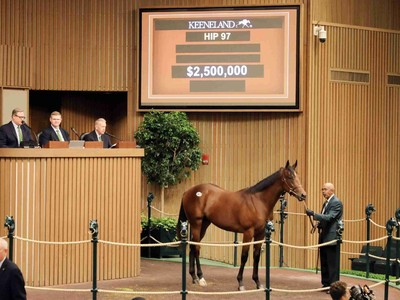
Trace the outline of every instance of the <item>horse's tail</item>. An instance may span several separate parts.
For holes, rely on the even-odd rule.
[[[187,221],[187,217],[184,210],[183,205],[183,201],[182,199],[181,203],[179,215],[178,221],[176,227],[177,236],[180,241],[181,239],[181,222],[185,222]]]

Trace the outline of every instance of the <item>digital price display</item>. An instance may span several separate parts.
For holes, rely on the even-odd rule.
[[[187,110],[224,110],[245,109],[249,110],[272,109],[299,109],[298,75],[299,37],[299,6],[279,7],[191,9],[143,9],[139,10],[140,22],[140,38],[139,109],[157,108]]]

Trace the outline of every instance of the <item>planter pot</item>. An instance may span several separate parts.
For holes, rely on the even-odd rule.
[[[164,246],[160,247],[141,247],[141,256],[144,257],[160,258],[170,256],[174,256],[179,255],[178,247],[173,247]],[[155,228],[151,230],[151,236],[158,241],[162,243],[166,243],[173,242],[176,236],[176,230],[172,230],[168,231],[163,228]],[[150,238],[150,241],[148,241],[147,233],[147,229],[144,228],[141,235],[142,244],[154,244],[157,242]]]

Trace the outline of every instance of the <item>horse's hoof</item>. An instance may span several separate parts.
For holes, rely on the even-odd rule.
[[[192,282],[194,284],[199,284],[199,279],[195,278],[197,279],[193,279]]]
[[[207,283],[205,279],[203,278],[201,278],[198,282],[199,285],[203,287],[207,286]]]
[[[238,290],[241,291],[245,291],[246,290],[244,286],[239,286]]]
[[[261,283],[258,287],[257,285],[257,289],[264,289],[264,287]]]

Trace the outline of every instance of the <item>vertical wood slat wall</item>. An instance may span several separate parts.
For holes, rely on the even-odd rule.
[[[396,205],[396,200],[399,164],[398,139],[395,134],[399,124],[396,116],[399,112],[399,87],[386,87],[383,80],[386,65],[390,73],[399,74],[399,43],[398,32],[390,32],[381,29],[400,29],[399,2],[395,0],[319,0],[287,1],[279,0],[205,1],[179,0],[100,1],[0,0],[0,66],[9,66],[0,68],[0,86],[26,86],[32,89],[69,90],[128,91],[127,117],[118,130],[130,137],[143,117],[136,110],[137,57],[138,35],[135,14],[138,7],[169,7],[275,5],[302,4],[304,31],[301,38],[304,49],[300,63],[304,68],[301,78],[303,112],[299,114],[285,113],[192,113],[188,115],[200,132],[204,152],[210,154],[210,165],[201,167],[190,180],[166,191],[166,212],[177,212],[182,192],[193,183],[212,182],[234,191],[247,186],[272,173],[287,160],[299,159],[299,172],[309,196],[309,206],[318,211],[321,205],[320,184],[327,179],[335,182],[338,194],[345,202],[345,219],[358,218],[367,202],[373,202],[378,209],[374,217],[379,224],[383,224]],[[307,220],[297,216],[287,220],[285,231],[288,243],[304,245],[316,241],[309,237]],[[367,85],[329,82],[330,69],[357,70],[370,73],[371,82]],[[297,250],[288,250],[285,261],[292,267],[313,266],[314,254],[304,256],[309,260],[296,258]],[[327,22],[328,40],[323,46],[311,34],[313,21]],[[73,104],[68,107],[71,125],[89,126],[86,116]],[[347,232],[359,239],[363,238],[364,228],[355,224]],[[142,200],[150,190],[159,196],[157,187],[148,186],[143,177]],[[289,198],[289,211],[302,211],[302,205]],[[225,259],[226,254],[210,249],[210,257]],[[380,28],[373,30],[358,28],[351,25]],[[22,55],[21,47],[26,47],[26,53]],[[244,139],[246,143],[239,143],[239,137]],[[211,231],[210,240],[217,234]],[[298,234],[299,225],[304,235]],[[375,228],[375,234],[383,234]],[[24,63],[29,59],[29,67]]]
[[[0,86],[18,86],[29,87],[36,90],[123,91],[128,89],[129,81],[128,74],[130,58],[133,52],[132,45],[133,14],[134,2],[125,0],[103,1],[63,0],[59,1],[45,0],[0,0]]]
[[[318,199],[319,189],[324,181],[330,181],[335,183],[338,195],[344,203],[344,220],[365,219],[365,208],[370,202],[377,208],[377,212],[371,216],[376,223],[384,225],[399,206],[397,195],[399,191],[399,177],[398,172],[400,168],[398,131],[400,122],[396,116],[400,111],[400,87],[390,87],[387,83],[387,73],[400,74],[400,65],[392,62],[397,59],[399,51],[400,31],[375,30],[359,27],[342,26],[329,23],[325,25],[329,37],[324,44],[319,43],[317,38],[313,39],[310,48],[310,73],[315,75],[317,83],[310,84],[310,100],[307,108],[309,119],[309,149],[308,166],[309,192],[312,208],[322,205]],[[335,69],[348,70],[355,72],[365,72],[369,74],[370,82],[338,82],[330,80],[330,72]],[[365,240],[365,222],[345,222],[344,240]],[[345,243],[342,250],[350,252],[360,252],[360,245]],[[384,229],[372,226],[372,239],[386,235]],[[341,261],[345,267],[350,268],[346,258]],[[312,261],[316,256],[308,256]],[[384,241],[378,244],[385,247]],[[315,236],[312,241],[317,241]]]
[[[63,242],[90,241],[71,245],[52,245],[16,240],[14,261],[21,267],[27,285],[40,286],[87,282],[92,279],[92,245],[89,230],[89,220],[97,219],[99,226],[99,240],[123,243],[140,243],[140,204],[138,200],[140,196],[140,158],[130,157],[65,157],[59,156],[35,158],[35,154],[30,157],[0,157],[0,168],[2,176],[0,181],[1,199],[0,207],[1,215],[13,215],[16,225],[16,236],[36,241]],[[98,280],[133,277],[140,273],[140,250],[136,247],[108,245],[100,242],[98,246]]]

